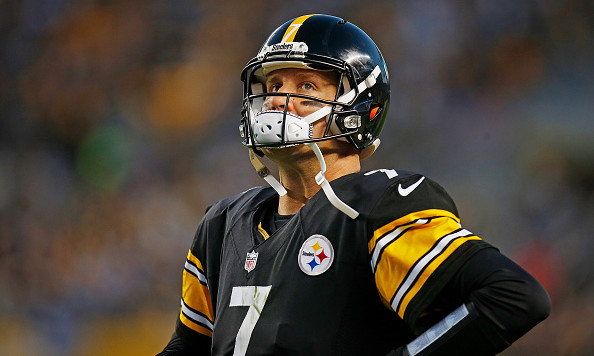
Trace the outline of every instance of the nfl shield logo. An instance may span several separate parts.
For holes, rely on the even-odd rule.
[[[248,272],[252,271],[255,267],[257,262],[258,254],[258,252],[256,252],[253,250],[252,252],[248,252],[247,255],[244,268]]]

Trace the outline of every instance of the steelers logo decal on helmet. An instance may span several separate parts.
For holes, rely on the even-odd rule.
[[[298,260],[298,264],[301,270],[306,274],[312,276],[317,276],[327,271],[332,265],[334,258],[334,250],[332,245],[328,239],[321,235],[311,235],[304,243],[299,251]]]

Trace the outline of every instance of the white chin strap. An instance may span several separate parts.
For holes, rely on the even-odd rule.
[[[257,157],[254,151],[250,147],[249,152],[250,161],[256,170],[259,176],[263,178],[279,195],[279,196],[283,196],[287,194],[286,189],[282,185],[275,177],[271,175],[269,170]]]
[[[354,219],[358,217],[359,213],[338,198],[325,176],[326,168],[326,164],[323,155],[321,151],[316,143],[305,143],[315,154],[319,162],[321,169],[319,173],[315,177],[316,183],[321,186],[327,198],[332,205],[351,218]],[[271,175],[268,169],[257,157],[252,148],[249,151],[250,160],[259,175],[268,182],[271,187],[281,196],[287,195],[287,191],[284,187],[275,177]]]
[[[323,155],[321,151],[316,143],[305,143],[313,151],[317,158],[319,162],[321,169],[319,173],[315,177],[316,183],[321,186],[327,198],[332,205],[339,210],[351,218],[354,219],[358,217],[360,214],[337,197],[330,184],[324,175],[326,171],[326,164]]]

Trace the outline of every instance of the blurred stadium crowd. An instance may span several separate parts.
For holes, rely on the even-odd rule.
[[[392,103],[380,150],[363,165],[367,169],[383,167],[421,171],[444,185],[456,201],[466,226],[513,258],[541,280],[553,299],[553,315],[504,355],[594,355],[594,251],[591,236],[594,225],[594,4],[589,0],[335,1],[327,0],[280,2],[267,1],[111,0],[0,0],[0,355],[130,355],[153,354],[166,343],[173,329],[179,302],[183,261],[204,208],[220,198],[263,183],[252,170],[238,135],[241,94],[240,71],[266,37],[281,22],[305,13],[327,13],[345,17],[365,30],[377,42],[388,62],[392,83]]]

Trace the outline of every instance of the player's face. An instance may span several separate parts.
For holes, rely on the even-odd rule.
[[[335,100],[339,75],[335,72],[292,68],[273,70],[267,77],[266,84],[266,92],[289,93],[301,94],[327,100]],[[313,100],[295,97],[291,97],[288,102],[286,96],[270,96],[265,99],[262,110],[276,110],[283,111],[287,105],[287,112],[304,117],[322,108],[325,104]],[[312,155],[311,150],[303,145],[298,145],[279,150],[263,148],[262,151],[271,158],[284,159],[294,162],[299,160],[299,154]],[[323,118],[313,123],[313,138],[323,137],[327,125]],[[328,140],[317,143],[323,151],[326,146],[331,145],[337,140]]]
[[[336,94],[338,77],[336,73],[331,71],[322,71],[303,69],[287,68],[273,71],[268,76],[266,82],[266,91],[269,93],[294,93],[312,96],[318,98],[329,100],[334,100]],[[283,111],[288,104],[287,111],[302,117],[309,115],[325,105],[316,101],[300,98],[291,97],[287,103],[286,96],[271,96],[266,98],[263,108],[265,110],[278,110]]]

